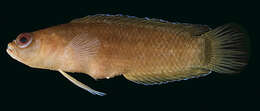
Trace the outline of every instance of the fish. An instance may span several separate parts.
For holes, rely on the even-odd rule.
[[[216,72],[222,74],[231,74],[240,73],[248,63],[249,59],[249,55],[250,41],[247,33],[240,25],[233,23],[226,24],[215,28],[211,28],[207,25],[173,22],[158,19],[140,18],[131,16],[119,15],[111,15],[97,14],[71,20],[70,22],[46,28],[31,32],[25,32],[18,35],[15,40],[9,43],[6,51],[12,58],[30,67],[58,71],[66,78],[74,84],[83,89],[95,95],[103,96],[107,94],[96,90],[95,90],[71,76],[67,72],[76,73],[81,73],[89,75],[92,79],[107,79],[123,75],[126,79],[138,84],[147,85],[165,84],[169,82],[185,80],[205,76],[212,72]]]

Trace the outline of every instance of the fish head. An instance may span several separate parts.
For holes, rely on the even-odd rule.
[[[9,55],[14,59],[27,65],[31,66],[34,61],[35,63],[38,53],[39,55],[40,40],[37,40],[36,37],[34,37],[33,33],[22,33],[18,35],[16,39],[9,43],[8,42],[8,46],[6,50]]]

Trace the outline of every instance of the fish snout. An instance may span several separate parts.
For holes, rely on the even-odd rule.
[[[14,56],[15,50],[13,42],[10,43],[9,42],[6,50],[8,54],[12,56],[13,54]]]

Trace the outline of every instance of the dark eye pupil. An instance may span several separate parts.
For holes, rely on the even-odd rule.
[[[27,42],[27,38],[26,37],[22,37],[22,39],[21,37],[19,41],[22,43],[26,43]]]

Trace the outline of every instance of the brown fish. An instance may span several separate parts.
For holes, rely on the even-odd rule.
[[[56,70],[63,74],[65,77],[78,86],[94,94],[101,95],[105,95],[105,93],[95,91],[64,72],[75,72],[88,74],[95,79],[111,78],[112,77],[122,75],[127,79],[134,82],[148,85],[165,83],[171,81],[183,80],[206,75],[213,71],[221,73],[238,73],[247,64],[248,58],[248,38],[241,28],[234,24],[229,24],[212,29],[205,25],[181,23],[172,23],[156,19],[147,19],[132,17],[117,15],[95,15],[73,20],[69,23],[51,27],[33,32],[20,34],[14,41],[8,44],[7,52],[13,58],[31,67],[45,69]]]

